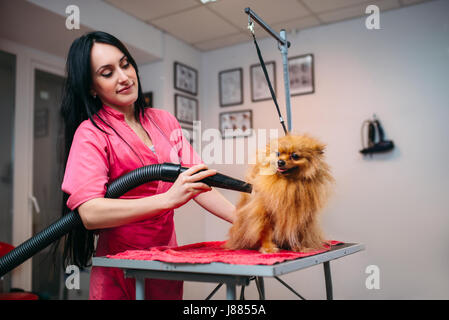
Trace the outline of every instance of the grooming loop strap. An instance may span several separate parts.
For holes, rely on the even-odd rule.
[[[290,47],[290,43],[287,39],[286,30],[282,29],[279,35],[253,11],[248,7],[243,10],[248,16],[248,25],[247,27],[250,31],[253,37],[259,59],[273,100],[276,106],[280,122],[286,136],[291,129],[292,131],[291,118],[290,83],[288,68],[288,48]],[[283,64],[284,81],[286,105],[287,114],[288,130],[287,130],[278,105],[276,97],[267,72],[266,67],[259,49],[255,35],[254,28],[254,21],[258,23],[267,33],[277,40],[277,45],[281,52]]]
[[[252,22],[249,17],[249,24],[251,23],[251,29],[249,25],[248,24],[248,28],[252,33],[253,38],[257,53],[264,74],[270,91],[271,95],[276,107],[280,121],[281,124],[283,128],[285,135],[289,134],[288,133],[279,107],[275,93],[270,80],[268,74],[265,63],[261,54],[260,48],[259,47],[255,36],[253,22]]]
[[[252,16],[248,15],[248,25],[247,27],[249,31],[250,29],[250,31],[254,36],[254,24],[252,20],[251,21],[251,17]]]

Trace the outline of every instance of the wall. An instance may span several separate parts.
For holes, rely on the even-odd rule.
[[[446,167],[449,157],[447,142],[449,130],[446,122],[449,117],[449,94],[447,88],[449,69],[449,24],[448,19],[449,1],[437,1],[381,13],[381,30],[366,30],[364,18],[356,19],[302,31],[294,35],[288,35],[292,44],[289,57],[312,52],[315,57],[315,94],[291,97],[293,131],[310,133],[327,143],[327,158],[337,182],[332,199],[323,213],[323,226],[328,238],[366,244],[366,251],[335,261],[332,266],[335,299],[386,299],[449,298],[449,277],[447,273],[449,258],[448,171]],[[280,128],[273,101],[250,103],[249,66],[258,62],[254,46],[249,42],[243,44],[202,54],[200,79],[202,128],[218,128],[218,113],[252,108],[254,128]],[[358,152],[361,147],[360,129],[363,121],[376,113],[384,126],[387,139],[393,139],[397,147],[391,153],[364,158]],[[220,108],[218,101],[218,71],[242,66],[244,70],[244,105]],[[325,298],[324,278],[321,265],[282,278],[307,298]],[[284,111],[284,101],[281,56],[272,38],[259,41],[265,61],[276,60],[277,97]],[[204,215],[204,241],[224,240],[229,226],[211,215]],[[295,299],[294,295],[274,280],[266,279],[267,299]],[[365,268],[370,265],[377,265],[380,269],[380,290],[367,290]],[[220,172],[243,179],[247,165],[224,165],[210,164]],[[204,290],[189,298],[203,298],[215,285],[205,285]],[[238,198],[238,193],[223,191],[224,195],[235,203]],[[257,298],[255,289],[250,289],[249,298]],[[224,289],[216,295],[224,299]]]

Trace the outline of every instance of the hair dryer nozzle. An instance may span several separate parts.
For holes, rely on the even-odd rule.
[[[233,178],[220,173],[216,173],[215,175],[207,177],[199,181],[212,187],[216,187],[226,189],[243,192],[250,193],[252,192],[252,185],[244,181]],[[179,173],[184,172],[190,168],[179,166],[180,170]]]
[[[118,188],[108,188],[107,198],[109,191],[114,192],[118,194],[122,194],[147,181],[150,175],[151,180],[161,180],[167,182],[175,182],[179,175],[189,169],[188,167],[182,167],[180,164],[168,163],[159,164],[146,166],[135,170],[121,177],[116,180],[123,180],[123,182],[116,181],[115,185],[120,187],[120,192],[115,191]],[[250,193],[252,192],[252,186],[246,182],[218,173],[213,176],[208,177],[200,181],[212,187],[215,187]]]

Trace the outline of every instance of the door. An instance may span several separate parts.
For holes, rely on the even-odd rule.
[[[34,204],[33,213],[33,236],[60,218],[62,206],[62,195],[61,186],[63,175],[63,152],[64,148],[63,129],[63,122],[60,111],[64,78],[50,73],[35,69],[34,120],[33,172],[33,200]],[[62,266],[62,252],[60,247],[53,253],[54,246],[51,245],[34,256],[32,260],[32,289],[44,298],[53,299],[61,299],[64,273]]]
[[[0,241],[5,243],[12,244],[12,202],[13,180],[13,142],[15,102],[16,63],[16,56],[0,50],[0,106],[2,113],[0,120],[0,139],[1,143],[0,162]],[[3,283],[0,283],[0,290],[9,291],[10,287],[10,273],[3,278]]]

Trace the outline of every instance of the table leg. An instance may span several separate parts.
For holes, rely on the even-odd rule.
[[[136,277],[136,300],[144,300],[145,298],[145,278],[140,277]]]
[[[327,300],[333,300],[333,293],[332,282],[330,266],[330,262],[328,261],[323,263],[325,277],[326,293]]]
[[[205,300],[210,300],[215,293],[220,289],[223,284],[224,283],[220,283],[209,295]]]
[[[259,294],[259,300],[265,300],[265,296],[264,283],[263,277],[256,277],[255,282],[256,280],[256,284]]]
[[[226,286],[226,299],[229,300],[235,300],[236,298],[236,284],[234,283],[227,283]]]

